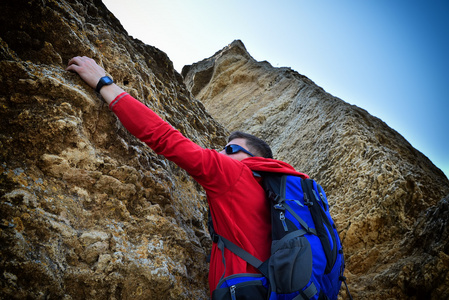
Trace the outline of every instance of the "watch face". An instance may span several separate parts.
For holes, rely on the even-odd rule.
[[[99,92],[103,86],[112,84],[113,82],[114,81],[110,78],[111,77],[105,76],[101,78],[98,83],[96,87],[96,91]]]
[[[113,80],[109,77],[106,76],[102,78],[103,81],[105,85],[109,85],[113,83]]]

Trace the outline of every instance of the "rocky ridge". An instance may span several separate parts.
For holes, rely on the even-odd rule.
[[[240,130],[254,134],[266,140],[272,147],[276,158],[286,161],[297,169],[310,175],[323,185],[332,204],[332,212],[342,238],[346,257],[348,281],[356,299],[441,299],[449,297],[449,270],[447,198],[442,200],[449,192],[449,182],[443,172],[433,165],[429,159],[410,145],[403,137],[380,120],[361,108],[349,104],[327,93],[308,78],[289,68],[274,68],[267,61],[259,62],[253,59],[241,41],[237,40],[209,58],[184,68],[182,72],[187,86],[194,96],[203,102],[213,117],[226,126],[229,131]]]

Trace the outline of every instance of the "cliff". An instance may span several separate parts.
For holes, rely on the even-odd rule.
[[[129,36],[117,20],[100,1],[0,1],[0,254],[1,299],[208,299],[206,255],[210,244],[205,223],[207,208],[204,192],[185,172],[155,153],[129,134],[95,92],[76,75],[65,70],[70,57],[81,55],[92,57],[103,66],[120,86],[154,110],[188,137],[207,148],[224,144],[225,129],[208,115],[200,102],[192,98],[166,54]]]
[[[65,71],[68,60],[73,56],[86,55],[98,61],[121,87],[151,108],[185,135],[204,147],[217,148],[224,145],[228,130],[241,129],[258,135],[270,142],[277,156],[317,179],[324,186],[333,205],[332,211],[343,239],[347,261],[348,282],[356,298],[383,299],[440,299],[449,297],[448,201],[449,183],[440,170],[379,119],[330,95],[304,76],[287,68],[274,68],[267,62],[258,62],[251,58],[241,42],[237,41],[205,60],[184,69],[185,84],[164,52],[132,38],[100,1],[7,0],[0,3],[0,299],[208,299],[206,256],[211,245],[205,223],[207,207],[204,192],[184,171],[155,153],[128,133],[94,91],[75,74]]]
[[[308,174],[323,185],[332,204],[332,213],[342,238],[347,264],[346,276],[356,299],[441,299],[449,297],[448,214],[447,200],[441,199],[449,193],[449,182],[445,175],[422,154],[411,146],[403,137],[380,120],[359,107],[351,105],[327,93],[308,78],[289,68],[274,68],[267,62],[258,62],[252,58],[241,41],[236,40],[211,57],[182,69],[186,84],[196,98],[202,101],[213,117],[226,126],[229,131],[242,130],[263,138],[272,146],[276,158],[290,163],[297,169]]]

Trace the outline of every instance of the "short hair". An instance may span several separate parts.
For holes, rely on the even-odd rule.
[[[228,143],[237,138],[242,138],[246,140],[247,145],[249,149],[248,150],[256,156],[258,156],[266,158],[273,158],[273,155],[270,147],[266,142],[259,138],[253,135],[239,131],[233,131],[228,138]]]

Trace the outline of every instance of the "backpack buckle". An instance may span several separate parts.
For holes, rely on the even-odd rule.
[[[311,208],[309,207],[313,206],[313,201],[311,201],[310,202],[309,197],[307,193],[304,193],[304,203],[307,207]]]
[[[213,243],[218,243],[219,237],[219,235],[215,233],[213,233],[212,232],[211,237]]]

